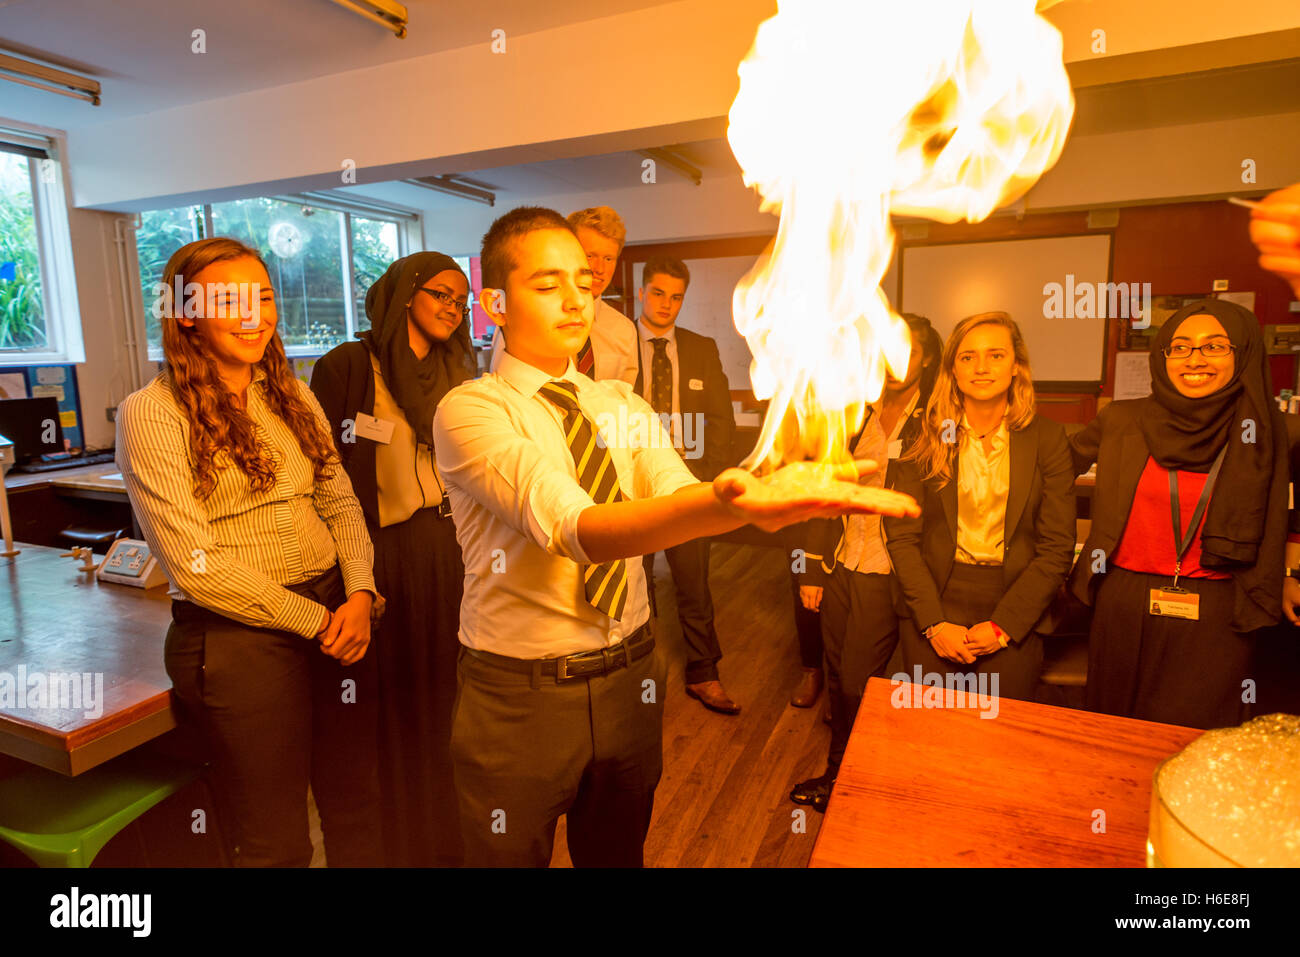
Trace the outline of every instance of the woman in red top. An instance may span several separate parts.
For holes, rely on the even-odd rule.
[[[1290,461],[1295,416],[1284,416],[1274,404],[1260,325],[1252,312],[1228,302],[1206,298],[1185,307],[1166,321],[1150,350],[1152,396],[1112,403],[1070,442],[1078,472],[1098,463],[1091,532],[1073,572],[1071,587],[1079,598],[1093,607],[1086,703],[1089,710],[1203,728],[1234,725],[1247,718],[1255,630],[1278,622],[1283,606]],[[1286,578],[1286,596],[1290,605],[1300,598],[1300,584]],[[1179,502],[1175,529],[1173,498]]]

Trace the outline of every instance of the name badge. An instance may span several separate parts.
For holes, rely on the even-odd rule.
[[[354,435],[382,444],[387,444],[391,442],[395,426],[392,421],[382,420],[362,412],[358,412],[354,419]]]
[[[702,380],[696,379],[690,379],[688,383],[689,389],[696,391],[703,390],[704,384]]]
[[[1171,617],[1194,621],[1199,620],[1199,595],[1176,587],[1164,589],[1149,589],[1149,613],[1156,616]]]
[[[899,439],[890,442],[888,446],[888,458],[892,460],[901,458],[902,452],[902,441]]]

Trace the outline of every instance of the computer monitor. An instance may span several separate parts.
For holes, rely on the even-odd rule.
[[[58,401],[52,396],[0,400],[0,435],[4,435],[14,443],[15,462],[20,465],[38,458],[42,455],[64,451],[63,435],[59,416]]]

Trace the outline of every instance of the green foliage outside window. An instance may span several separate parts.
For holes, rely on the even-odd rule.
[[[302,347],[322,353],[348,338],[344,302],[348,281],[344,258],[344,213],[266,198],[212,204],[213,235],[230,236],[260,250],[277,296],[278,330],[286,347]],[[161,344],[159,324],[152,314],[154,284],[160,280],[168,258],[183,245],[203,236],[203,206],[144,213],[137,237],[149,345],[158,348]],[[349,217],[352,243],[351,284],[355,294],[355,330],[360,331],[370,327],[364,311],[365,296],[370,286],[398,256],[398,225],[354,215]]]
[[[42,348],[48,345],[45,321],[29,162],[35,162],[16,154],[0,153],[0,266],[13,262],[13,279],[0,278],[0,349]]]

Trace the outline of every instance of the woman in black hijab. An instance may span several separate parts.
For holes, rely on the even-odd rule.
[[[379,671],[381,724],[379,749],[386,864],[390,866],[457,866],[463,857],[449,752],[451,709],[455,697],[459,615],[464,571],[449,508],[435,466],[431,426],[437,404],[450,389],[475,375],[476,369],[467,321],[468,280],[453,259],[439,253],[421,252],[396,260],[367,293],[366,310],[372,328],[323,356],[315,365],[311,385],[332,425],[337,448],[364,512],[375,547],[374,580],[386,603],[372,645]]]
[[[1091,531],[1070,580],[1074,593],[1093,608],[1086,700],[1090,710],[1201,728],[1236,725],[1247,718],[1255,630],[1276,623],[1282,611],[1292,449],[1296,448],[1295,417],[1281,414],[1274,402],[1259,320],[1250,311],[1227,301],[1207,299],[1189,304],[1165,321],[1150,351],[1151,396],[1108,404],[1090,425],[1070,439],[1077,471],[1098,463]],[[1287,579],[1288,600],[1300,585]],[[1176,530],[1172,496],[1179,502]]]

